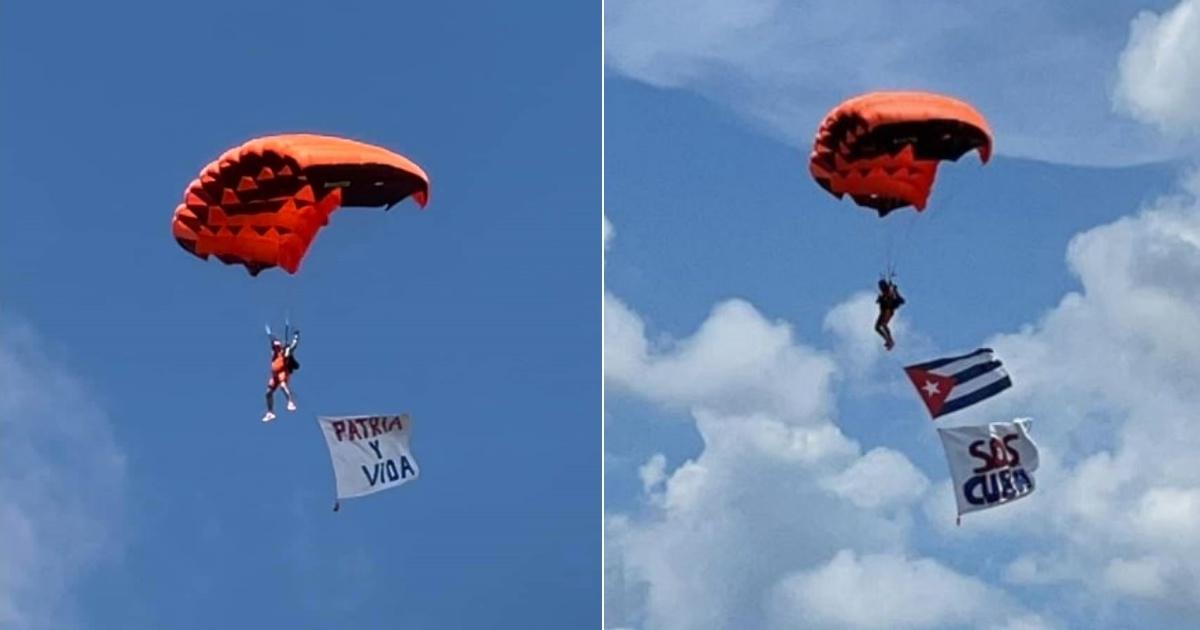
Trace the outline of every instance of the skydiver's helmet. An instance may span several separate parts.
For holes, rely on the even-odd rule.
[[[889,288],[889,282],[886,280],[881,278],[878,282],[878,288],[881,293],[886,293]]]
[[[281,341],[277,339],[272,339],[272,346],[273,350],[277,351],[281,350],[283,346]]]

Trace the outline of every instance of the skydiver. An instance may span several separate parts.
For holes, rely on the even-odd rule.
[[[879,293],[876,300],[879,308],[879,314],[875,323],[875,330],[884,340],[884,348],[889,351],[895,346],[890,330],[889,324],[897,309],[906,302],[899,292],[897,285],[890,280],[881,278],[878,283]]]
[[[271,365],[271,375],[267,385],[266,396],[267,411],[262,419],[263,423],[273,421],[276,417],[273,411],[274,393],[277,388],[283,388],[287,401],[287,410],[293,412],[297,410],[288,382],[291,373],[299,368],[299,364],[293,355],[301,337],[298,329],[293,335],[292,340],[285,346],[280,340],[270,335],[272,352]]]

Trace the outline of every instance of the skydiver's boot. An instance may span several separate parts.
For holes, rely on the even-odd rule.
[[[293,400],[289,399],[287,402],[287,410],[290,412],[295,412],[297,409],[297,407]]]
[[[262,421],[264,423],[270,422],[276,418],[276,415],[271,411],[267,411],[265,415],[263,416]]]

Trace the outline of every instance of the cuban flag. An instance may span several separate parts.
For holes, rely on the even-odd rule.
[[[934,419],[972,405],[991,397],[1012,386],[1011,379],[990,348],[982,348],[964,355],[939,359],[905,367],[906,372]]]

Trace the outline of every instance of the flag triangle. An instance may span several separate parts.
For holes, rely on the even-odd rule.
[[[914,367],[909,367],[905,371],[924,402],[933,418],[937,418],[955,385],[954,379]]]

